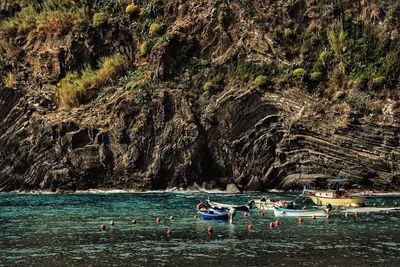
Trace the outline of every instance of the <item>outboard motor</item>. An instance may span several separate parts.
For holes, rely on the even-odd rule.
[[[233,219],[233,218],[236,214],[236,209],[234,208],[229,208],[228,210],[229,222],[232,223]]]
[[[249,208],[249,209],[253,209],[256,208],[255,202],[256,201],[252,200],[250,201],[249,201],[247,205]]]
[[[329,202],[326,206],[326,207],[328,211],[328,212],[332,211],[332,206]]]

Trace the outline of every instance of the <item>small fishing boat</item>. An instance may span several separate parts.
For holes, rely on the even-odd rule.
[[[279,204],[275,204],[273,208],[275,217],[325,217],[328,213],[326,210],[313,208],[314,209],[300,209],[295,206],[293,202],[283,202]]]
[[[273,210],[274,205],[279,201],[278,199],[274,198],[263,197],[259,199],[254,199],[249,202],[248,205],[251,208],[255,208],[261,210]]]
[[[223,203],[215,202],[208,200],[207,199],[208,206],[214,209],[223,210],[228,210],[233,208],[234,209],[237,211],[249,211],[249,207],[246,205],[227,204]]]
[[[303,191],[302,196],[308,197],[317,205],[322,206],[326,206],[330,205],[339,207],[337,206],[355,207],[364,205],[365,198],[360,196],[351,196],[342,186],[349,180],[345,179],[336,178],[334,179],[328,179],[328,188],[330,189],[324,190],[317,190],[309,188],[305,185]]]
[[[210,207],[207,202],[202,202],[198,204],[196,208],[200,218],[204,220],[228,221],[232,222],[233,219],[236,214],[236,210],[233,208],[229,208],[228,210],[216,209]]]

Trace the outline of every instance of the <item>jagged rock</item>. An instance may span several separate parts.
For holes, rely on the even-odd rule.
[[[227,184],[226,189],[226,191],[232,193],[236,193],[240,192],[240,191],[236,185],[237,184],[231,183],[229,184]]]

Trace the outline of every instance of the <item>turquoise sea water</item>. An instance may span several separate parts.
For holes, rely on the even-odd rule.
[[[267,211],[264,217],[259,216],[256,210],[252,210],[246,219],[240,212],[235,218],[233,224],[205,221],[194,218],[196,204],[205,199],[206,195],[199,193],[161,193],[91,194],[28,194],[0,193],[0,266],[158,266],[162,265],[189,266],[376,266],[400,266],[400,213],[387,213],[361,214],[357,219],[352,215],[346,219],[342,213],[333,214],[332,219],[305,219],[300,226],[295,218],[280,219],[282,225],[271,230],[268,226],[269,222],[277,220]],[[211,200],[235,203],[246,203],[253,198],[258,198],[263,194],[209,194]],[[395,197],[369,198],[369,204],[385,202],[385,206],[394,206],[400,199]],[[278,194],[281,198],[294,198],[296,195]],[[213,226],[214,232],[211,236],[207,232],[208,226]],[[172,237],[168,237],[166,232],[169,227],[173,230]],[[107,231],[101,231],[100,226],[104,222],[107,226]],[[155,221],[157,216],[161,216],[161,224],[157,225]],[[254,227],[250,233],[247,228],[250,222]],[[137,225],[130,224],[133,217],[137,219]],[[110,227],[109,220],[115,220],[115,225]],[[168,220],[172,214],[176,218],[172,221]]]

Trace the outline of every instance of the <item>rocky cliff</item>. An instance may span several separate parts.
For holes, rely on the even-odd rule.
[[[137,190],[198,187],[253,191],[275,188],[289,189],[298,188],[302,181],[332,177],[348,177],[356,188],[398,189],[400,181],[399,71],[398,56],[400,4],[389,1],[262,1],[224,0],[168,1],[82,1],[44,1],[40,4],[14,0],[0,5],[2,20],[0,27],[2,80],[0,84],[0,191],[33,190],[70,191],[94,188],[120,188]],[[125,56],[126,63],[111,64],[106,58],[117,53]]]

